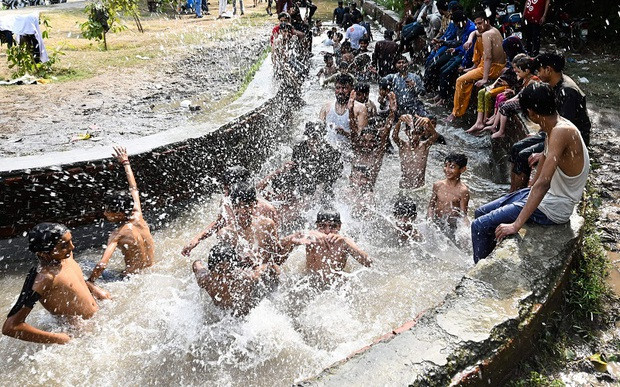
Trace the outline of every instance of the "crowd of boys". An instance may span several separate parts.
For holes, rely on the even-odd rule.
[[[487,13],[481,12],[468,19],[459,3],[424,0],[417,12],[406,15],[397,44],[389,29],[371,53],[368,42],[373,38],[354,2],[347,10],[340,4],[334,11],[335,28],[328,31],[324,45],[333,51],[324,54],[325,66],[317,76],[334,84],[334,100],[326,102],[319,113],[319,120],[307,123],[304,132],[305,140],[294,146],[291,160],[256,183],[248,170],[240,166],[229,168],[222,176],[223,196],[218,217],[180,251],[187,257],[201,241],[214,235],[218,238],[205,264],[196,260],[192,266],[197,282],[211,297],[215,305],[239,315],[245,314],[277,285],[281,267],[296,246],[305,246],[306,270],[318,287],[338,283],[350,256],[364,266],[372,266],[372,259],[353,239],[340,233],[342,219],[333,206],[334,186],[345,170],[349,170],[347,197],[351,199],[354,216],[362,216],[374,196],[373,191],[386,153],[396,146],[401,167],[400,194],[395,200],[392,220],[401,241],[419,241],[422,237],[415,228],[417,192],[424,187],[429,150],[434,144],[446,142],[436,130],[437,123],[421,99],[426,94],[435,94],[437,106],[446,102],[445,70],[464,72],[455,81],[453,107],[448,121],[465,114],[473,90],[478,88],[478,120],[468,132],[496,131],[504,118],[520,112],[541,130],[513,144],[510,160],[513,164],[510,193],[475,210],[471,228],[474,262],[487,257],[501,239],[517,232],[527,222],[548,225],[567,223],[581,197],[589,171],[588,149],[590,128],[583,91],[564,73],[564,57],[548,52],[535,57],[515,51],[515,37],[504,40],[491,24]],[[3,326],[3,334],[25,340],[43,343],[66,343],[70,336],[42,331],[24,322],[37,300],[52,314],[89,318],[99,309],[95,300],[109,298],[109,294],[94,284],[106,268],[114,250],[120,249],[125,258],[126,274],[136,273],[153,264],[154,242],[142,213],[139,195],[126,150],[116,147],[114,156],[126,171],[130,193],[111,195],[106,201],[105,218],[121,225],[111,234],[102,258],[86,281],[73,258],[71,233],[64,225],[40,223],[28,235],[30,249],[38,256],[38,265],[30,271],[18,300]],[[469,225],[468,208],[471,193],[460,177],[467,170],[467,157],[461,153],[450,153],[444,160],[445,179],[433,183],[426,215],[451,237],[459,226]],[[295,4],[289,13],[281,13],[272,35],[275,74],[285,82],[299,85],[311,56],[312,36],[309,20],[302,20]],[[419,44],[428,44],[424,78],[410,71],[410,62],[401,52],[419,49]],[[314,229],[301,231],[308,203],[321,203]],[[377,103],[368,98],[374,81],[379,86]]]

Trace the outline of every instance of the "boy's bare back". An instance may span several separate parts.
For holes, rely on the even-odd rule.
[[[145,268],[152,266],[154,254],[154,241],[150,232],[149,226],[143,218],[140,216],[123,225],[111,235],[111,239],[115,240],[117,244],[124,256],[125,264],[125,268],[124,272],[128,274],[135,273]]]

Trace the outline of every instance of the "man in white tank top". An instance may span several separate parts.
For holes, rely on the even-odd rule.
[[[355,100],[356,95],[353,89],[353,79],[346,75],[340,75],[336,78],[335,85],[335,101],[325,104],[320,113],[320,119],[327,123],[327,133],[326,138],[329,143],[344,154],[351,154],[351,141],[354,141],[362,129],[367,126],[368,120],[368,113],[365,105]]]
[[[547,225],[560,224],[568,222],[575,206],[581,198],[587,180],[589,169],[589,157],[587,149],[579,131],[573,123],[558,115],[554,92],[547,83],[533,83],[524,89],[519,99],[522,108],[531,121],[539,125],[546,134],[545,151],[539,162],[536,175],[530,188],[525,188],[502,197],[477,209],[475,213],[475,219],[471,226],[474,255],[475,262],[488,256],[494,249],[496,242],[510,235],[517,233],[524,224],[529,221],[539,224]]]

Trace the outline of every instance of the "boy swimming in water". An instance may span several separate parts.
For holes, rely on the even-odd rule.
[[[446,222],[452,230],[456,229],[459,219],[468,224],[467,212],[470,195],[468,187],[461,180],[461,175],[467,170],[467,157],[463,154],[450,153],[445,159],[444,170],[446,179],[436,182],[433,186],[433,192],[429,204],[427,216],[435,221]]]
[[[129,185],[131,200],[125,192],[120,192],[106,198],[106,203],[104,215],[109,222],[121,223],[121,226],[111,233],[102,258],[93,270],[88,280],[92,283],[101,276],[114,252],[118,246],[124,255],[125,267],[123,274],[133,274],[152,265],[154,256],[154,242],[148,225],[143,217],[138,189],[129,161],[126,149],[122,147],[114,147],[115,152],[114,156],[120,164],[124,166],[125,171]]]
[[[281,239],[283,253],[287,256],[295,245],[305,245],[306,251],[306,270],[322,284],[330,284],[342,276],[348,257],[352,257],[365,267],[371,267],[372,261],[366,253],[350,238],[339,234],[341,226],[340,214],[335,209],[323,209],[317,213],[316,230],[304,231],[297,232]]]
[[[228,244],[220,243],[212,248],[209,255],[206,269],[201,261],[195,261],[192,266],[193,271],[199,286],[205,289],[212,299],[215,305],[223,309],[229,309],[236,315],[245,315],[277,284],[280,271],[278,266],[270,263],[262,264],[252,268],[246,267],[238,257],[234,247]]]
[[[53,223],[41,223],[36,226],[28,233],[29,249],[37,255],[38,265],[33,267],[28,274],[20,295],[15,305],[9,313],[1,331],[4,335],[31,342],[64,344],[70,341],[70,336],[64,333],[56,333],[44,331],[29,325],[25,321],[37,301],[40,301],[44,308],[54,315],[72,317],[90,318],[99,310],[95,299],[110,299],[109,293],[92,284],[85,281],[82,271],[73,258],[73,246],[71,233],[64,225]]]

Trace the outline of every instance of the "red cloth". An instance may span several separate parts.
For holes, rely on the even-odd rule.
[[[270,39],[270,43],[273,45],[274,40],[277,35],[279,34],[280,24],[277,24],[272,30],[271,36]]]
[[[541,19],[544,13],[546,2],[547,0],[527,0],[525,7],[524,14],[524,18],[528,21],[540,24]]]

